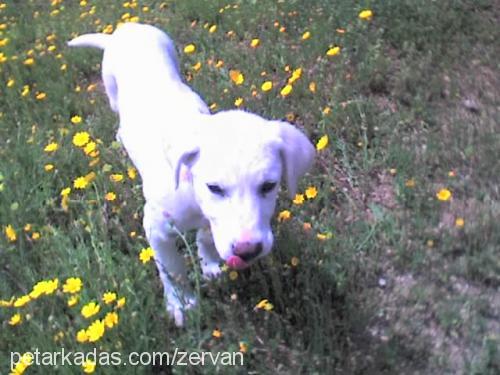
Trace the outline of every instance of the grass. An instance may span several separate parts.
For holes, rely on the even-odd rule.
[[[365,2],[312,0],[306,3],[277,1],[110,1],[7,1],[0,2],[0,228],[0,297],[5,303],[29,293],[38,281],[58,278],[57,288],[21,307],[0,306],[0,373],[8,372],[11,352],[56,351],[63,347],[69,351],[172,352],[177,348],[190,351],[244,351],[244,367],[141,366],[129,373],[436,373],[493,374],[499,372],[500,267],[498,257],[500,115],[498,63],[498,2],[485,0]],[[298,206],[282,195],[278,211],[290,210],[292,219],[274,223],[277,241],[273,254],[249,270],[237,273],[226,272],[219,280],[201,283],[200,308],[191,312],[185,329],[176,329],[164,310],[161,286],[152,262],[141,264],[138,253],[147,246],[141,225],[143,203],[139,178],[130,178],[131,163],[114,139],[117,119],[109,110],[99,79],[100,52],[68,49],[64,43],[72,36],[101,29],[133,17],[166,30],[177,43],[184,76],[216,111],[233,108],[236,98],[243,98],[241,107],[269,118],[293,120],[315,143],[326,134],[330,143],[319,152],[314,170],[306,177],[301,188],[316,187],[318,195]],[[115,310],[120,321],[93,344],[76,341],[77,331]],[[69,277],[80,277],[83,283],[76,306],[69,308],[62,286]],[[74,134],[87,131],[98,151],[89,155],[72,143]],[[290,95],[282,98],[280,90],[298,67],[303,70]],[[79,310],[90,301],[100,302],[101,312],[86,320]],[[123,307],[100,301],[107,290],[127,299]],[[82,366],[57,366],[48,371],[64,374],[82,373]],[[95,373],[123,373],[123,367],[98,365]],[[246,80],[235,86],[229,71],[240,70]],[[442,188],[450,189],[452,198],[442,202],[435,197]],[[88,187],[75,190],[73,181],[87,175]],[[264,298],[274,306],[270,311],[253,308]],[[373,19],[363,20],[357,16],[362,9],[373,9]],[[30,366],[25,373],[45,373],[45,367]],[[272,91],[262,92],[262,82],[273,81]],[[60,146],[55,152],[43,151],[51,141]],[[184,46],[194,42],[196,52],[184,54]],[[342,47],[336,56],[325,55],[332,46]],[[15,313],[20,313],[21,323],[8,324]],[[73,188],[66,199],[59,194],[67,186]],[[193,246],[192,234],[186,234],[187,246]],[[255,49],[249,43],[256,37],[261,42]],[[112,181],[112,174],[123,175],[123,181]],[[81,116],[81,123],[73,124],[74,116]],[[108,192],[116,193],[116,200],[109,200]]]

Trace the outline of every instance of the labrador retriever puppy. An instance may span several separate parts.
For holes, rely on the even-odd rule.
[[[198,229],[196,240],[203,273],[206,277],[218,276],[222,262],[235,269],[243,269],[270,252],[273,244],[271,227],[280,181],[284,178],[290,197],[295,195],[299,179],[310,169],[316,152],[308,138],[293,125],[280,121],[269,121],[257,115],[240,110],[230,110],[211,115],[204,101],[184,83],[181,77],[173,43],[163,31],[149,25],[126,23],[111,34],[84,34],[68,42],[69,46],[95,47],[104,50],[102,65],[102,77],[111,109],[119,115],[119,128],[117,136],[142,177],[145,202],[143,223],[146,236],[155,253],[155,259],[164,288],[168,311],[178,326],[183,325],[185,310],[196,303],[188,281],[185,260],[176,247],[176,238],[179,231]]]

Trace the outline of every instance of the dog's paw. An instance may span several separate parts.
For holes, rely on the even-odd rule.
[[[185,320],[185,314],[186,310],[193,308],[196,304],[196,299],[193,297],[186,297],[183,299],[183,303],[175,296],[167,297],[167,311],[170,317],[174,318],[174,322],[177,327],[183,327]]]
[[[212,279],[218,277],[222,272],[221,268],[218,263],[212,262],[214,263],[209,263],[201,262],[201,266],[203,275],[205,279]]]

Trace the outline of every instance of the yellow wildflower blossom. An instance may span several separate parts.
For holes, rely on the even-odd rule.
[[[307,199],[312,199],[316,197],[317,195],[317,189],[313,186],[311,186],[307,188],[305,192],[305,195]]]
[[[17,234],[15,230],[11,224],[10,224],[6,226],[4,230],[5,231],[5,235],[9,242],[15,242],[17,239]]]
[[[230,70],[229,72],[230,78],[233,82],[234,84],[239,85],[243,84],[244,82],[244,75],[238,70]]]
[[[105,330],[105,325],[104,320],[96,320],[87,328],[86,333],[88,337],[88,341],[91,342],[95,342],[99,340],[104,334]]]
[[[117,297],[116,293],[112,292],[107,292],[103,294],[102,301],[106,304],[110,304],[116,301]]]
[[[288,210],[282,210],[278,215],[278,221],[282,222],[285,221],[289,220],[291,217],[292,216],[290,211]]]
[[[140,251],[139,258],[143,264],[148,263],[154,256],[154,250],[150,247],[146,247],[148,248],[144,248]]]
[[[452,196],[452,195],[451,191],[445,188],[442,188],[436,195],[437,199],[441,201],[448,201]]]
[[[273,87],[273,83],[270,81],[265,81],[261,86],[262,91],[266,92],[270,91]]]
[[[75,146],[80,147],[84,147],[90,140],[90,136],[88,132],[84,131],[80,132],[77,132],[73,137],[72,141]]]
[[[81,312],[82,316],[83,316],[86,318],[92,317],[100,311],[100,306],[94,302],[90,302],[82,307]]]
[[[90,374],[95,372],[96,364],[95,362],[89,359],[87,359],[82,365],[83,372],[87,374]]]
[[[12,326],[14,326],[20,324],[22,321],[22,316],[18,313],[16,313],[10,318],[8,324]]]
[[[105,326],[108,328],[113,328],[117,323],[118,325],[119,318],[117,313],[115,312],[108,312],[105,317],[104,320]]]
[[[359,13],[358,17],[363,20],[371,20],[373,16],[373,14],[372,10],[366,9],[368,10],[364,10]]]
[[[81,290],[83,284],[80,278],[76,277],[71,277],[67,279],[66,279],[65,283],[63,286],[63,292],[72,294],[77,293]]]
[[[323,150],[327,145],[328,145],[329,141],[328,135],[325,135],[321,137],[317,143],[316,146],[317,151]]]
[[[196,46],[193,44],[189,44],[184,47],[184,53],[189,54],[194,53],[196,50]]]
[[[77,332],[76,339],[78,342],[83,343],[88,341],[87,331],[84,329],[82,329]]]
[[[14,302],[14,307],[22,307],[24,306],[31,301],[31,298],[28,296],[30,295],[24,295],[22,296],[17,298]]]
[[[289,95],[292,92],[293,88],[291,84],[287,84],[282,88],[280,92],[281,96],[285,97]]]
[[[328,49],[326,53],[327,56],[335,56],[339,54],[341,50],[339,46],[335,46]]]
[[[303,204],[305,200],[304,195],[302,194],[296,194],[294,200],[293,198],[293,203],[299,205]]]
[[[81,176],[80,176],[73,181],[73,185],[75,189],[84,189],[88,186],[89,182],[88,181],[85,177]]]
[[[53,152],[57,150],[59,146],[58,145],[56,142],[52,142],[48,144],[47,144],[45,148],[44,149],[45,152],[50,153],[48,152]]]

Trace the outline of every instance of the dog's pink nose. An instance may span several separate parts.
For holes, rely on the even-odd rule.
[[[242,242],[238,242],[233,245],[233,254],[241,258],[246,262],[250,261],[258,256],[263,251],[263,247],[261,242],[255,242],[246,241]]]

